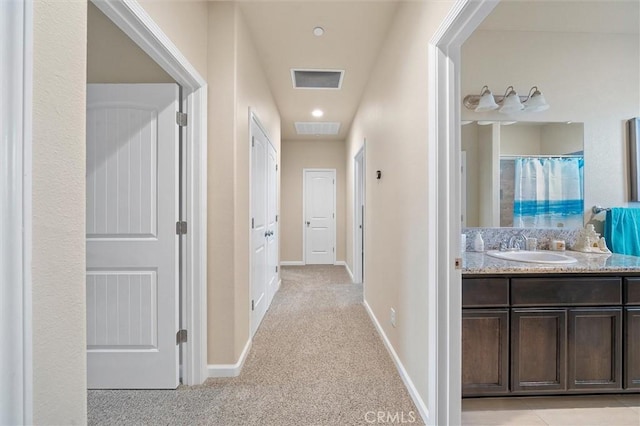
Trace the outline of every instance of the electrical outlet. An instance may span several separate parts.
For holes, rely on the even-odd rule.
[[[395,329],[396,325],[396,312],[394,308],[391,308],[390,311],[390,322],[393,328],[394,327]]]

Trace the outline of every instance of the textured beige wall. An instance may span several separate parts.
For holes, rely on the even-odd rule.
[[[208,63],[207,59],[208,31],[208,1],[186,0],[140,0],[139,2],[145,10],[171,40],[202,77],[206,79]]]
[[[336,261],[345,261],[346,230],[345,223],[345,190],[346,154],[344,141],[282,141],[282,163],[281,174],[282,182],[281,235],[281,261],[303,261],[303,168],[321,168],[336,169]]]
[[[87,28],[87,83],[174,83],[173,79],[93,4],[89,1],[88,5]]]
[[[349,265],[352,266],[353,204],[353,158],[366,137],[366,193],[365,298],[414,384],[421,398],[426,401],[428,394],[428,286],[436,283],[429,283],[425,259],[432,247],[428,247],[427,211],[428,205],[427,183],[428,99],[428,43],[453,3],[444,2],[402,2],[380,54],[359,108],[347,142],[347,254]],[[390,327],[389,312],[393,306],[397,313],[397,328]],[[382,180],[375,180],[375,170],[382,170]]]
[[[78,1],[38,0],[34,2],[33,102],[32,205],[33,211],[32,262],[33,338],[33,418],[35,424],[86,424],[86,323],[85,300],[85,160],[86,60],[87,3]]]
[[[637,34],[612,34],[504,31],[475,31],[462,48],[462,70],[461,80],[462,94],[475,93],[485,83],[497,93],[512,83],[522,93],[534,85],[538,86],[551,106],[547,111],[518,115],[518,121],[584,122],[585,188],[585,218],[591,219],[590,208],[596,204],[607,206],[624,205],[628,200],[628,165],[625,130],[625,120],[640,114],[640,40]],[[463,108],[462,118],[466,120],[478,119],[478,114]],[[482,119],[505,119],[504,115],[496,113],[482,113]]]
[[[236,289],[235,310],[235,362],[237,361],[249,338],[250,330],[250,291],[249,282],[250,266],[249,262],[250,244],[250,196],[250,154],[249,113],[250,107],[258,117],[277,153],[277,163],[280,164],[280,116],[247,26],[239,8],[236,3],[236,57],[237,61],[236,82],[235,159],[235,186],[229,190],[235,189],[235,222],[234,229],[235,251],[235,285]],[[218,316],[217,321],[225,321],[225,316]],[[208,237],[215,238],[214,234]]]
[[[213,364],[233,364],[237,361],[249,337],[249,141],[249,107],[253,109],[260,119],[277,151],[280,151],[280,118],[243,18],[236,4],[229,2],[212,2],[209,7],[210,40],[208,53],[209,111],[209,136],[208,181],[209,187],[208,224],[208,363]]]
[[[208,288],[208,363],[235,363],[234,332],[231,319],[234,312],[234,220],[235,216],[234,195],[234,133],[235,105],[233,101],[235,93],[235,24],[233,4],[228,2],[216,2],[210,4],[209,13],[210,37],[208,63],[209,73],[207,77],[209,84],[208,109],[209,116],[208,127],[208,214],[207,262]],[[222,314],[227,316],[220,320]]]

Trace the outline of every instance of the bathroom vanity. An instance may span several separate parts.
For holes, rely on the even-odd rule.
[[[640,258],[615,254],[604,256],[566,252],[578,260],[574,264],[554,265],[516,262],[492,258],[483,253],[466,253],[463,257],[462,307],[462,396],[525,395],[640,392]]]

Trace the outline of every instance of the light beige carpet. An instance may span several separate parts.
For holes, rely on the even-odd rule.
[[[254,339],[250,354],[239,377],[207,380],[202,386],[182,387],[174,391],[88,391],[88,420],[90,424],[172,424],[251,425],[347,425],[391,423],[423,423],[362,304],[362,285],[351,284],[345,269],[340,266],[282,267],[282,284]]]

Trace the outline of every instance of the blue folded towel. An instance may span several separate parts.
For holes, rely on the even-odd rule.
[[[610,250],[615,253],[640,256],[640,208],[611,208],[606,214],[606,218],[604,228],[604,236]]]

